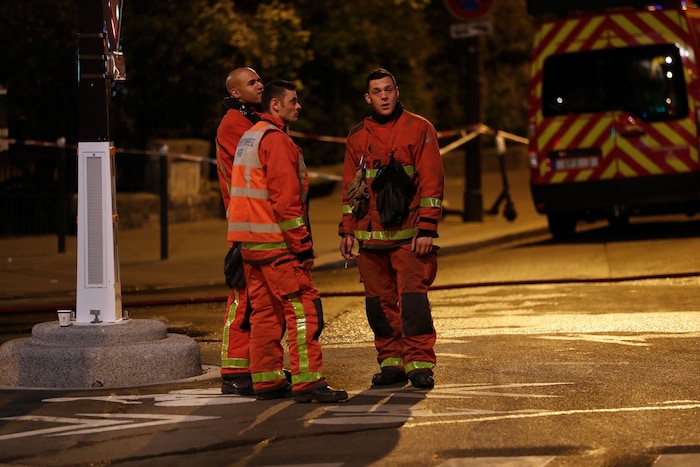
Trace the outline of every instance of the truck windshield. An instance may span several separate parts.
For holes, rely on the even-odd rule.
[[[562,115],[614,111],[627,111],[645,121],[660,121],[684,118],[688,113],[688,103],[681,59],[678,47],[672,44],[665,44],[553,55],[547,58],[544,63],[542,96],[544,116],[549,117]]]

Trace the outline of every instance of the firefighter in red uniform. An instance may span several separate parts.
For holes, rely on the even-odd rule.
[[[229,212],[229,241],[241,242],[247,290],[251,304],[250,365],[255,394],[258,399],[274,399],[293,395],[297,402],[335,402],[347,400],[347,391],[330,388],[324,376],[321,347],[319,339],[323,326],[323,315],[320,295],[311,278],[315,255],[309,228],[307,211],[308,175],[301,151],[286,133],[286,126],[297,121],[300,106],[294,84],[287,81],[275,81],[267,84],[262,96],[263,119],[243,135],[238,145],[232,170]],[[286,325],[292,385],[287,382],[283,368],[284,353],[280,340]]]
[[[217,131],[216,144],[216,157],[222,196],[224,206],[228,211],[231,173],[236,147],[243,134],[260,120],[259,114],[263,85],[259,76],[253,69],[245,67],[235,69],[228,74],[225,82],[229,97],[224,99],[224,104],[228,109],[221,121]],[[250,330],[249,313],[249,306],[245,287],[237,287],[232,285],[227,301],[222,342],[221,361],[222,394],[254,395],[249,366],[249,334]],[[233,243],[229,241],[229,249],[233,248]]]
[[[366,309],[369,324],[374,333],[380,371],[371,378],[374,385],[386,385],[410,381],[417,389],[434,387],[433,370],[436,360],[433,348],[436,338],[427,292],[435,277],[437,269],[437,246],[433,245],[440,217],[444,186],[444,172],[435,129],[425,118],[403,109],[394,75],[380,67],[367,76],[366,102],[372,106],[373,112],[350,131],[347,141],[344,165],[343,214],[339,229],[341,254],[347,261],[357,258],[359,271],[364,284]],[[359,243],[359,255],[355,256],[352,252],[355,238]],[[387,176],[395,166],[394,175]]]

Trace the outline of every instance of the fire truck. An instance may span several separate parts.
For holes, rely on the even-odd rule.
[[[650,2],[639,0],[528,0],[528,12],[536,21],[528,94],[528,127],[531,194],[537,211],[547,216],[549,229],[554,239],[574,236],[578,221],[606,220],[614,227],[627,225],[631,216],[680,213],[692,215],[700,210],[700,165],[698,148],[700,135],[700,10],[694,2]]]

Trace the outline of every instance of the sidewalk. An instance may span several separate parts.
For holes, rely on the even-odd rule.
[[[160,260],[160,229],[156,227],[119,231],[118,238],[121,286],[124,303],[143,300],[148,296],[173,294],[182,299],[228,294],[223,281],[223,260],[226,250],[226,224],[224,220],[211,219],[197,222],[171,224],[168,231],[169,243],[168,260]],[[0,312],[17,311],[46,307],[52,305],[75,306],[76,275],[76,237],[67,237],[65,253],[57,253],[57,239],[54,235],[0,239]],[[509,190],[518,216],[511,223],[502,214],[505,203],[501,203],[499,215],[484,214],[482,222],[463,222],[460,214],[450,214],[444,217],[439,227],[440,238],[436,241],[444,255],[451,250],[492,243],[535,233],[546,233],[546,218],[535,212],[529,192],[529,175],[527,169],[517,168],[508,171]],[[311,200],[310,214],[314,237],[315,249],[318,255],[315,267],[317,271],[343,265],[338,249],[337,227],[340,217],[340,185],[330,195]],[[451,211],[462,210],[464,191],[463,173],[449,170],[446,176],[445,207]],[[503,188],[500,173],[491,171],[482,174],[482,191],[484,211],[489,210]]]

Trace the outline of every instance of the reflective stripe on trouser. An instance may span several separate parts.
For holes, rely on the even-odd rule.
[[[283,348],[280,341],[286,327],[289,346],[290,367],[294,392],[312,388],[324,380],[321,345],[318,339],[323,328],[323,315],[319,293],[312,281],[310,271],[304,270],[298,267],[298,260],[290,254],[277,259],[271,264],[244,264],[248,292],[252,308],[250,341],[251,353],[250,367],[255,391],[265,391],[284,383],[283,362]]]
[[[366,311],[369,324],[375,335],[375,346],[380,367],[394,366],[403,368],[407,373],[418,368],[433,368],[436,361],[434,350],[436,335],[433,324],[430,306],[427,296],[428,289],[434,280],[437,270],[437,252],[420,257],[411,251],[411,244],[406,244],[391,250],[363,249],[358,258],[358,265],[365,289],[366,301]]]
[[[248,373],[250,364],[249,355],[250,309],[247,295],[245,289],[239,291],[235,289],[231,289],[227,302],[222,340],[221,357],[221,374]]]

